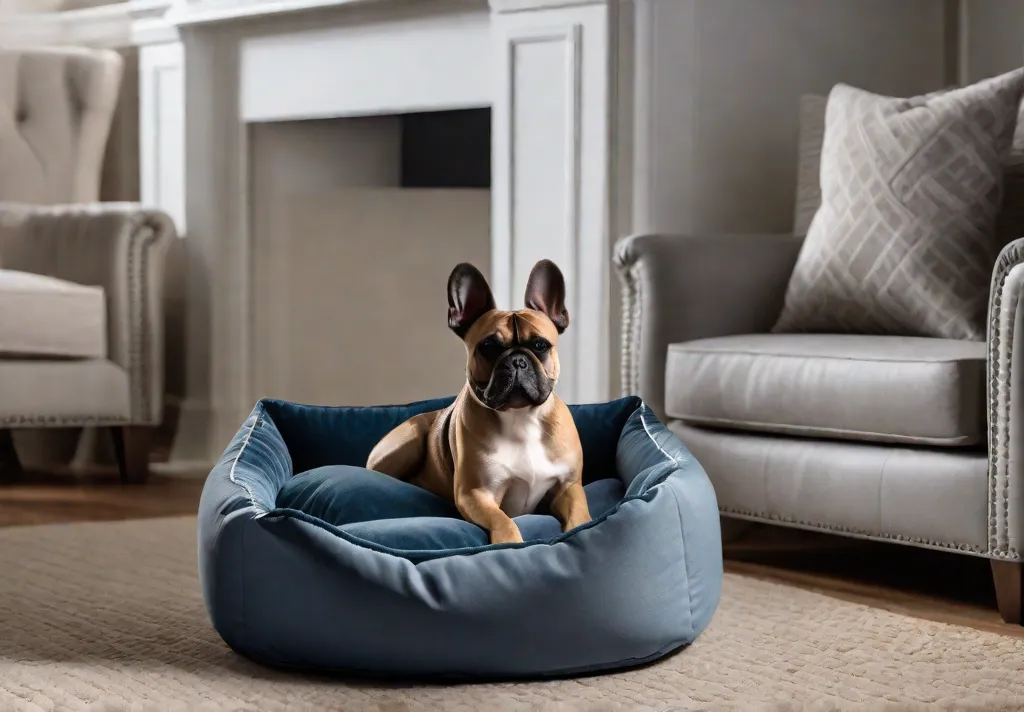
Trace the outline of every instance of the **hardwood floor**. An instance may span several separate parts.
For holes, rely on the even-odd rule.
[[[727,571],[785,583],[870,606],[927,619],[1024,637],[1024,626],[1003,624],[997,611],[989,562],[985,559],[892,544],[880,544],[777,527],[759,525],[725,547]],[[27,474],[17,481],[0,484],[0,527],[88,521],[117,520],[196,514],[204,478],[170,478],[153,476],[143,485],[121,485],[115,470],[82,477],[63,475]]]
[[[116,470],[83,476],[43,474],[37,473],[25,474],[15,481],[0,483],[0,527],[88,521],[120,520],[196,514],[204,480],[201,478],[171,478],[152,476],[144,485],[121,485]]]

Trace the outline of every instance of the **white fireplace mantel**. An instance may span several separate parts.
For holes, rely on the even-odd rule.
[[[155,0],[165,2],[170,11],[163,18],[168,25],[178,26],[218,23],[336,7],[385,2],[396,4],[396,0],[175,0]],[[590,5],[614,5],[618,0],[488,0],[489,9],[498,14],[568,8]],[[425,0],[435,5],[430,11],[444,11],[435,0]],[[154,0],[139,0],[150,2]]]
[[[492,111],[491,283],[500,306],[519,306],[530,266],[543,256],[557,260],[567,277],[571,326],[562,339],[562,397],[570,402],[600,401],[612,395],[613,331],[617,309],[610,272],[611,243],[627,223],[629,207],[629,139],[629,11],[626,0],[215,0],[173,3],[164,14],[151,9],[161,0],[148,0],[148,10],[138,13],[135,35],[142,55],[143,199],[169,209],[184,236],[188,266],[188,330],[187,389],[174,461],[207,463],[216,458],[261,394],[252,386],[253,312],[251,167],[251,129],[257,123],[489,106]]]

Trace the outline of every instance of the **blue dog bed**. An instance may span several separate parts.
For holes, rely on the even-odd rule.
[[[200,579],[211,624],[230,647],[253,660],[277,667],[382,675],[501,678],[570,675],[629,667],[656,660],[692,642],[710,622],[720,596],[723,573],[718,509],[714,490],[699,463],[638,398],[570,407],[583,443],[585,488],[593,521],[564,534],[554,516],[541,512],[516,518],[525,543],[490,545],[486,531],[461,519],[453,504],[428,492],[362,468],[372,447],[392,428],[414,414],[448,406],[452,397],[400,406],[364,407],[315,407],[274,400],[260,400],[208,477],[201,499],[198,528]]]

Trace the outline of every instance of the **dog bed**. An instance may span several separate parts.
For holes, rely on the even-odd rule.
[[[318,407],[273,400],[259,401],[205,482],[199,510],[199,568],[203,595],[213,627],[230,647],[253,660],[277,667],[380,675],[501,678],[570,675],[629,667],[653,661],[691,643],[709,624],[720,597],[723,570],[717,500],[705,472],[685,447],[637,397],[570,407],[583,444],[585,489],[593,521],[563,534],[555,518],[544,511],[516,518],[525,542],[492,546],[484,529],[461,519],[451,503],[428,492],[361,467],[373,446],[392,428],[414,414],[445,407],[453,398],[381,407]]]

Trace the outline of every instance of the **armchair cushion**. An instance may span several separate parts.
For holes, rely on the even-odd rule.
[[[754,334],[703,339],[669,345],[666,376],[666,414],[692,425],[823,438],[945,446],[968,446],[986,441],[986,344],[982,342],[907,337],[830,334]]]
[[[0,358],[33,356],[38,357],[105,358],[107,354],[106,308],[104,291],[101,287],[81,285],[47,276],[11,270],[0,269],[0,341]]]
[[[96,359],[56,360],[48,359],[0,360],[0,428],[41,427],[60,427],[125,424],[129,422],[131,417],[128,373],[109,360]]]
[[[843,534],[976,554],[988,551],[987,495],[988,465],[985,453],[965,448],[926,448],[729,432],[689,426],[679,421],[670,421],[669,427],[702,465],[715,488],[722,514]]]

